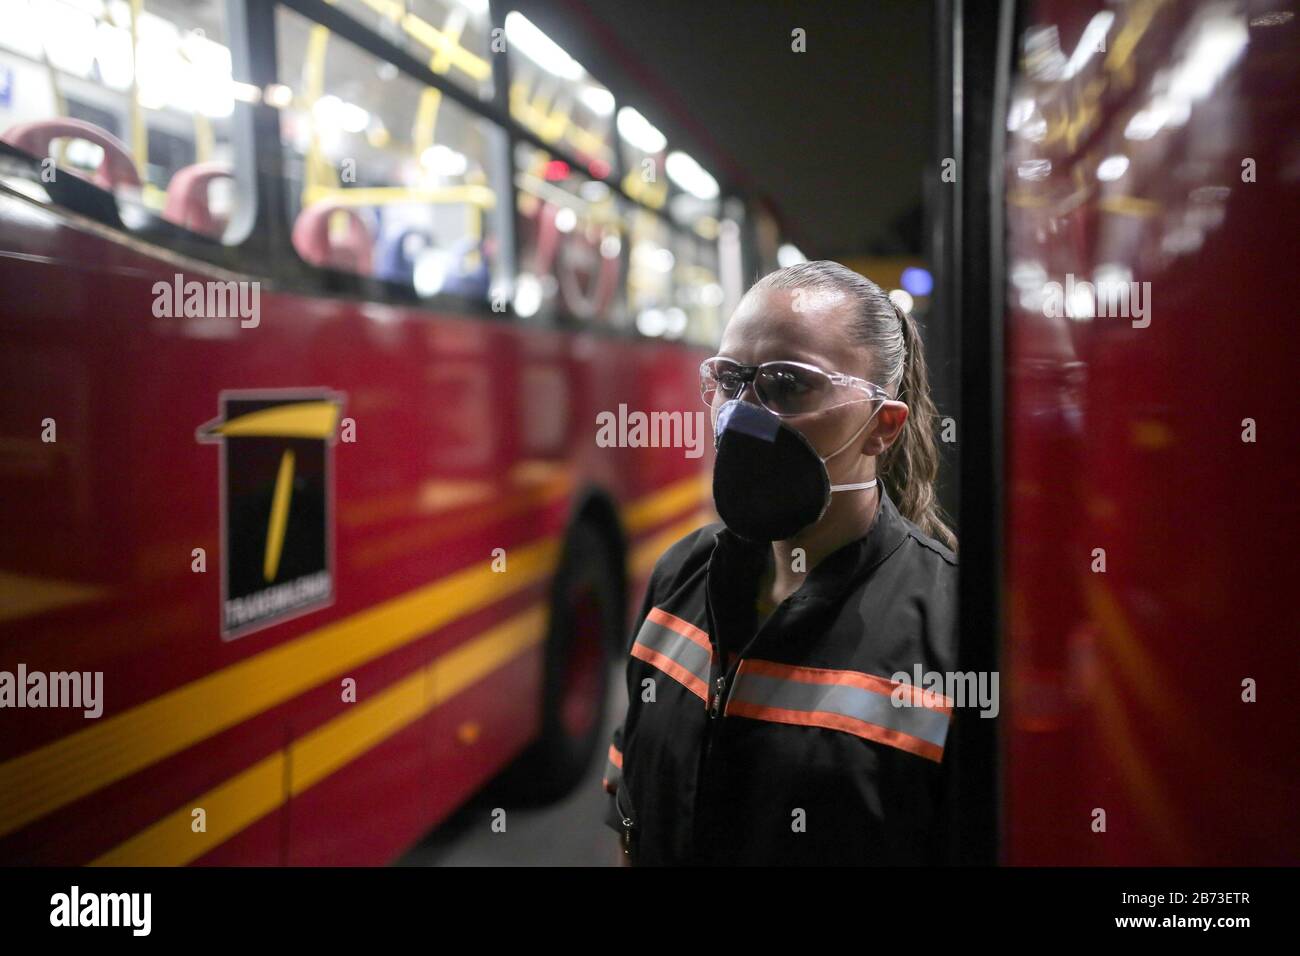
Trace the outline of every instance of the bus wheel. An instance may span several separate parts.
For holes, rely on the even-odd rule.
[[[514,787],[538,801],[549,802],[567,795],[582,779],[602,739],[611,649],[619,645],[621,588],[616,571],[618,561],[605,537],[591,524],[579,523],[569,535],[559,571],[553,582],[550,627],[545,651],[541,735],[510,773]]]

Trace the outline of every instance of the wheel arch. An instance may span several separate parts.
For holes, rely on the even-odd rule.
[[[621,624],[626,622],[628,606],[627,548],[628,540],[614,496],[603,486],[593,483],[589,483],[582,486],[575,495],[563,536],[564,553],[568,552],[575,527],[584,524],[593,527],[605,541],[614,562],[614,572],[618,587],[618,619]]]

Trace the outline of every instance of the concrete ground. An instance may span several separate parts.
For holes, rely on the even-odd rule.
[[[601,786],[609,740],[616,723],[626,711],[625,662],[620,662],[611,668],[610,690],[599,752],[579,786],[562,801],[546,807],[512,809],[507,803],[506,832],[492,832],[492,809],[504,804],[494,795],[501,789],[492,783],[395,863],[399,866],[620,866],[622,857],[616,833],[603,823],[608,799]]]

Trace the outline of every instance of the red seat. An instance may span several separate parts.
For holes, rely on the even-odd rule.
[[[88,122],[71,118],[56,118],[18,124],[5,132],[1,138],[10,145],[42,158],[48,157],[51,143],[58,138],[80,139],[101,146],[103,156],[91,182],[100,188],[112,190],[120,186],[140,187],[141,183],[133,162],[125,144],[108,132]],[[82,174],[75,170],[67,171],[84,179]]]
[[[220,240],[228,223],[224,219],[213,214],[209,204],[209,186],[214,179],[234,179],[233,170],[225,163],[211,161],[186,166],[175,173],[169,183],[162,217],[166,220],[194,232]]]
[[[373,238],[365,222],[356,211],[334,200],[324,200],[304,209],[299,213],[292,232],[292,243],[299,256],[313,265],[370,276],[372,270]],[[343,239],[331,239],[330,222],[335,213],[348,218],[348,229]]]

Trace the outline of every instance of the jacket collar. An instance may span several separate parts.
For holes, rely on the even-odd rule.
[[[871,526],[863,536],[842,546],[814,567],[795,596],[796,600],[821,602],[839,598],[868,575],[895,551],[908,535],[906,521],[893,503],[882,480],[876,486],[880,493],[880,503]],[[751,542],[740,537],[723,525],[715,534],[715,547],[710,560],[710,569],[720,572],[722,577],[732,579],[733,574],[740,574],[748,581],[751,575],[756,580],[771,560],[771,546],[766,543]]]

